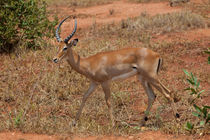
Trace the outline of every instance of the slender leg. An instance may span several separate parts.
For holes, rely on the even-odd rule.
[[[110,94],[111,96],[110,87],[110,83],[109,82],[105,82],[101,84],[103,91],[104,91],[106,103],[108,107],[110,119],[111,119],[112,126],[116,125],[115,124],[113,115],[113,111],[112,106],[110,100]]]
[[[147,116],[149,115],[149,111],[150,111],[152,106],[154,102],[156,97],[153,90],[148,82],[139,75],[138,78],[141,83],[143,86],[143,87],[147,94],[148,98],[148,106],[145,112],[144,118],[142,119],[141,124],[142,125],[146,124],[145,123],[146,120],[147,122],[148,118]]]
[[[159,83],[168,94],[172,92],[167,88],[166,87],[165,85],[164,85],[158,80]]]
[[[147,81],[153,86],[161,93],[165,96],[170,103],[171,106],[174,114],[178,119],[180,117],[175,106],[174,100],[173,99],[170,95],[170,91],[158,80],[157,80],[149,75],[149,74],[142,70],[139,71],[140,75],[144,75],[144,79]]]
[[[78,111],[76,115],[75,120],[73,123],[73,125],[76,125],[76,121],[79,120],[80,116],[84,106],[85,106],[85,103],[90,95],[92,94],[90,93],[94,93],[92,92],[96,89],[97,85],[96,83],[92,82],[91,83],[88,90],[87,91],[83,96],[82,102]]]
[[[152,83],[153,86],[161,93],[166,97],[170,104],[172,108],[174,115],[178,118],[181,116],[179,115],[175,106],[174,100],[173,99],[170,95],[170,92],[159,80],[158,83],[159,84],[161,85],[159,86],[156,84]],[[164,89],[164,93],[163,91]]]
[[[170,97],[171,102],[170,103],[172,107],[174,113],[177,118],[181,117],[180,116],[175,106],[174,99],[173,99]],[[166,93],[167,92],[169,95],[171,93],[169,89],[167,89],[158,79],[159,84],[162,86]]]

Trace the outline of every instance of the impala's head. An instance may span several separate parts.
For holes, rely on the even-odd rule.
[[[69,18],[68,16],[67,18],[63,19],[59,24],[56,30],[56,33],[55,33],[57,41],[58,41],[58,52],[56,56],[54,57],[53,61],[56,63],[61,60],[67,56],[67,52],[69,51],[72,46],[76,46],[76,45],[78,41],[78,39],[71,40],[70,42],[68,41],[72,38],[76,31],[77,27],[77,22],[75,18],[75,25],[73,30],[72,33],[63,40],[60,36],[58,32],[62,24],[65,20]]]

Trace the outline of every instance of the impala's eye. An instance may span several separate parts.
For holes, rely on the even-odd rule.
[[[67,47],[65,47],[64,46],[63,51],[66,51],[67,49]]]

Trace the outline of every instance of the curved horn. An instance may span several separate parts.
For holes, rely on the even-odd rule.
[[[64,42],[67,43],[68,43],[68,41],[72,38],[76,31],[77,27],[77,20],[75,18],[75,22],[74,29],[71,34],[67,37],[65,38]]]
[[[59,33],[58,32],[60,28],[60,27],[66,19],[67,19],[71,16],[69,16],[67,17],[60,22],[56,30],[55,35],[58,42],[61,42],[62,40],[60,37]]]

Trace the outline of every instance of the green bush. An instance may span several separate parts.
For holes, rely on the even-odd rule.
[[[40,47],[40,41],[44,38],[49,38],[53,36],[54,28],[54,27],[57,23],[57,19],[55,17],[53,21],[49,21],[46,9],[46,4],[44,1],[40,0],[41,1],[35,0],[20,0],[16,1],[12,0],[1,0],[0,3],[0,10],[1,8],[0,15],[0,52],[11,52],[11,51],[20,47],[30,48],[36,49]]]
[[[186,129],[192,133],[193,133],[199,130],[199,128],[202,132],[199,134],[204,134],[206,133],[205,130],[208,129],[210,122],[210,111],[209,113],[210,106],[204,105],[201,107],[195,104],[195,100],[200,98],[202,92],[203,94],[204,90],[201,90],[199,89],[200,83],[197,79],[193,74],[188,72],[189,71],[184,70],[184,72],[187,76],[187,82],[189,83],[189,87],[184,90],[190,91],[190,95],[194,96],[192,101],[191,102],[193,105],[195,111],[192,112],[192,115],[198,118],[197,124],[195,121],[197,120],[194,120],[195,123],[187,122],[186,125]]]

